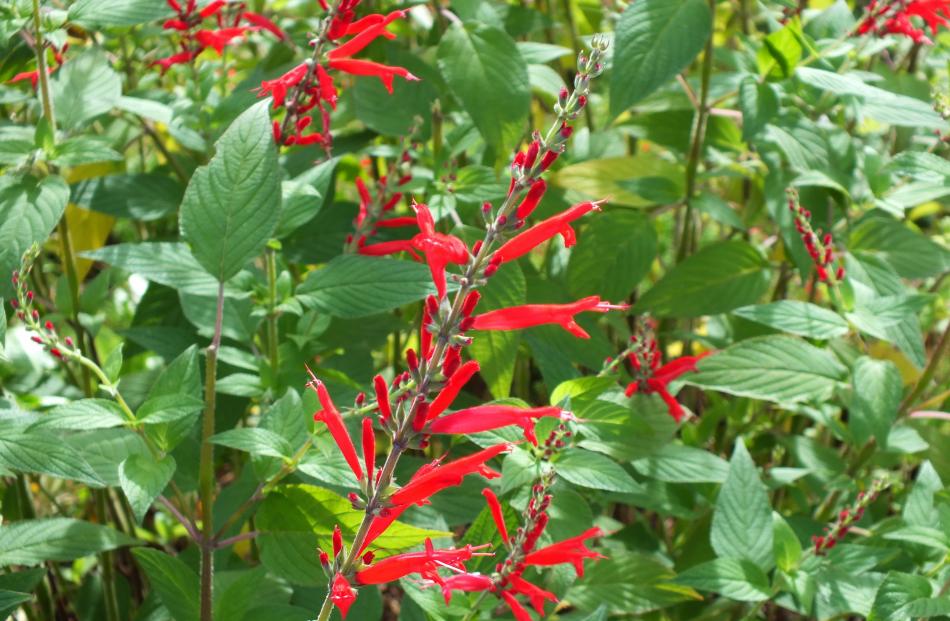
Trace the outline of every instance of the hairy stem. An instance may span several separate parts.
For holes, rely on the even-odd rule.
[[[214,336],[206,352],[205,405],[203,419],[199,469],[199,494],[201,505],[202,536],[201,541],[200,621],[212,621],[213,617],[214,532],[213,509],[215,490],[214,463],[214,445],[209,441],[215,430],[216,372],[218,350],[220,346],[223,320],[224,294],[224,283],[220,282],[218,288]]]

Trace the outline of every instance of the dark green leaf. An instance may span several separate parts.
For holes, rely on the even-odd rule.
[[[893,423],[896,418],[903,394],[903,383],[897,367],[890,361],[875,360],[863,355],[854,365],[852,400],[849,419],[849,427],[856,445],[862,445],[872,436],[876,439],[879,447],[884,448]]]
[[[734,558],[719,558],[691,567],[676,577],[676,582],[701,590],[712,591],[732,600],[748,602],[756,602],[769,599],[770,595],[768,580],[761,568],[751,561]]]
[[[478,361],[480,366],[480,374],[486,383],[493,397],[497,399],[508,397],[514,376],[516,361],[520,340],[520,331],[484,331],[478,333],[470,349],[471,357]],[[478,313],[520,305],[526,302],[527,288],[525,278],[520,267],[513,263],[502,266],[481,291],[482,297],[478,307]]]
[[[171,614],[175,621],[197,621],[199,617],[199,580],[197,574],[182,561],[157,550],[149,548],[138,548],[133,553],[148,578],[152,588],[158,594],[159,598]]]
[[[70,561],[123,546],[136,545],[137,541],[109,527],[68,518],[49,518],[8,523],[0,526],[0,565],[36,565],[48,561]]]
[[[612,301],[621,301],[627,299],[636,286],[649,270],[657,251],[657,233],[650,221],[638,212],[620,209],[593,215],[580,234],[577,245],[572,251],[567,273],[568,287],[572,294],[578,297],[597,295]]]
[[[155,498],[161,493],[168,484],[175,472],[176,464],[171,454],[159,459],[144,455],[132,455],[119,465],[119,477],[120,485],[128,500],[137,520],[141,523]]]
[[[0,464],[15,471],[50,475],[55,477],[78,481],[97,487],[103,486],[103,480],[84,459],[63,442],[60,436],[42,429],[33,428],[28,430],[6,429],[0,434]]]
[[[578,448],[568,451],[557,460],[557,471],[559,476],[572,483],[587,488],[626,493],[640,492],[641,487],[622,467],[609,458],[601,454]]]
[[[109,264],[139,275],[148,280],[186,292],[201,295],[215,295],[217,290],[217,282],[203,270],[186,245],[174,242],[146,242],[144,243],[126,243],[108,246],[92,251],[85,252],[82,256]]]
[[[211,441],[216,444],[247,452],[253,455],[276,457],[290,457],[293,450],[288,441],[276,433],[262,428],[250,427],[227,430],[212,436]]]
[[[56,407],[41,417],[33,427],[49,430],[54,429],[60,429],[83,430],[118,427],[128,422],[120,407],[113,401],[102,399],[85,399]]]

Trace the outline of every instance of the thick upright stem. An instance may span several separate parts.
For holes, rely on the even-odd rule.
[[[218,349],[220,345],[223,320],[224,294],[224,284],[219,282],[214,333],[212,341],[206,351],[205,406],[203,417],[202,436],[199,469],[199,495],[201,504],[202,536],[200,543],[201,553],[200,621],[212,621],[213,616],[214,533],[213,512],[215,486],[214,467],[214,448],[210,440],[215,431],[216,373]]]
[[[42,23],[40,13],[40,0],[33,0],[33,22],[35,38],[35,47],[37,62],[38,79],[44,116],[49,123],[51,132],[55,135],[56,125],[53,104],[51,99],[46,58],[46,48],[45,39],[42,32]]]

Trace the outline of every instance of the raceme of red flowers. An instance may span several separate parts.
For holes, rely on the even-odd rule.
[[[938,28],[950,25],[950,0],[872,0],[867,7],[865,19],[861,23],[858,29],[859,34],[873,33],[878,35],[893,34],[904,36],[919,44],[932,44],[922,26],[929,28],[932,35],[936,35]]]

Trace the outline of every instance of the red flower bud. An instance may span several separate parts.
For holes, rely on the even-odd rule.
[[[392,415],[392,411],[389,394],[388,386],[384,378],[380,375],[374,376],[374,387],[381,420],[385,423]]]
[[[341,530],[339,525],[335,525],[332,537],[334,557],[338,557],[342,551],[343,547],[343,543]]]

